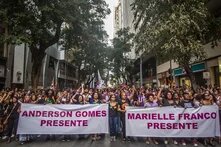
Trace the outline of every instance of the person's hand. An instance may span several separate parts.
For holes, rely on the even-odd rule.
[[[200,107],[196,105],[194,107],[195,109]]]
[[[133,90],[136,90],[136,88],[134,84],[132,87]]]
[[[77,100],[76,99],[72,99],[73,102],[77,102]]]
[[[137,106],[141,105],[140,104],[139,100],[138,102],[137,100]]]

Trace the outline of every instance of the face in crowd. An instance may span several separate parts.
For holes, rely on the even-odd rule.
[[[168,92],[166,97],[168,100],[172,100],[172,93],[170,92]]]
[[[24,99],[25,102],[29,102],[30,100],[30,96],[28,95],[26,95]]]
[[[88,89],[85,89],[84,92],[85,93],[87,94],[89,91]]]
[[[111,95],[110,100],[110,101],[115,102],[116,100],[116,96],[115,95]]]
[[[31,99],[32,101],[36,101],[36,95],[32,95]]]
[[[17,103],[17,98],[15,97],[13,97],[12,101],[13,103]]]
[[[152,95],[149,95],[149,99],[148,97],[149,102],[153,102],[154,100],[154,95],[150,94]]]
[[[205,93],[204,96],[204,100],[207,101],[212,101],[213,100],[213,96],[211,94],[207,93]]]
[[[52,90],[49,90],[48,93],[49,96],[52,96],[53,92]]]
[[[98,93],[96,92],[95,92],[93,97],[94,99],[98,99],[99,97]]]
[[[174,99],[177,100],[179,99],[179,96],[176,92],[174,95]]]
[[[121,93],[121,98],[124,99],[126,99],[126,93],[124,92]]]
[[[190,93],[189,92],[185,92],[183,96],[184,96],[184,100],[191,100],[192,99]]]
[[[81,94],[78,98],[78,101],[81,102],[83,101],[83,96]]]
[[[91,88],[89,91],[90,96],[91,95],[93,94],[93,90]]]

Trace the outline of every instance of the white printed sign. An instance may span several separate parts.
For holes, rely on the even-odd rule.
[[[48,105],[26,104],[21,104],[21,110],[18,127],[17,133],[20,134],[87,134],[104,133],[108,133],[109,124],[108,121],[108,104],[89,105],[91,104],[85,105]]]
[[[129,136],[152,137],[211,137],[220,136],[219,108],[215,105],[210,106],[205,106],[197,108],[191,108],[183,109],[185,108],[164,107],[148,108],[140,109],[131,107],[127,107],[127,111],[125,116],[126,118],[126,135]]]

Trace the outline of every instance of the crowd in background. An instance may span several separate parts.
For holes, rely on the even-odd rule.
[[[125,118],[126,106],[131,106],[148,108],[153,107],[162,107],[169,106],[189,108],[197,108],[204,105],[218,105],[221,109],[221,89],[218,87],[209,87],[207,88],[201,87],[194,91],[187,88],[180,87],[160,88],[144,88],[146,87],[136,88],[133,86],[122,85],[117,88],[102,88],[104,89],[89,88],[81,86],[79,89],[72,89],[56,90],[50,89],[46,90],[42,89],[37,91],[17,89],[12,90],[10,89],[1,90],[0,94],[0,136],[2,140],[7,140],[9,143],[13,138],[18,139],[22,143],[42,135],[16,135],[21,103],[44,104],[78,104],[82,105],[87,104],[94,104],[109,103],[109,113],[110,141],[116,141],[116,138],[120,138],[124,141],[130,141],[134,139],[130,137],[126,137],[125,126]],[[172,143],[175,144],[181,144],[185,146],[187,141],[191,140],[194,146],[198,146],[198,141],[202,139],[193,139],[163,138],[164,144]],[[158,144],[161,139],[159,138],[145,138],[146,144]],[[203,138],[203,144],[208,145],[214,145],[215,138]],[[93,141],[102,139],[103,134],[91,135]],[[71,135],[62,135],[62,141],[68,141],[71,139]],[[86,135],[80,135],[77,137],[81,138]],[[50,137],[54,135],[47,135]],[[217,141],[219,141],[218,137]]]

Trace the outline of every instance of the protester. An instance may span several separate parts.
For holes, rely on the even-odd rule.
[[[154,95],[153,94],[149,94],[147,97],[146,102],[145,100],[144,107],[147,108],[158,107],[159,106],[158,101],[154,101]],[[150,142],[152,142],[157,145],[159,144],[157,140],[155,139],[157,138],[149,138],[151,137],[147,138],[146,143],[146,144],[150,144]]]
[[[219,87],[215,88],[207,88],[201,87],[195,92],[185,88],[181,87],[166,87],[158,89],[156,88],[144,88],[146,87],[136,88],[133,86],[124,85],[119,87],[113,88],[95,89],[97,88],[89,88],[82,86],[77,89],[66,89],[62,90],[48,89],[42,89],[35,92],[31,90],[18,89],[10,90],[11,89],[2,90],[0,93],[0,136],[3,140],[8,139],[7,141],[10,142],[13,137],[16,136],[16,131],[18,123],[19,114],[20,110],[20,103],[26,103],[43,105],[52,104],[73,104],[79,105],[92,104],[96,104],[108,103],[109,107],[109,115],[110,137],[110,141],[115,141],[119,132],[123,137],[123,141],[130,141],[131,138],[127,137],[126,133],[125,114],[127,110],[127,106],[130,106],[142,108],[144,107],[148,109],[154,107],[165,107],[169,106],[178,107],[182,107],[186,109],[191,108],[197,108],[202,106],[211,105],[218,105],[220,109],[220,116],[221,114],[221,90]],[[204,138],[204,145],[215,145],[215,138]],[[186,145],[187,138],[183,139],[172,138],[173,143],[177,145],[180,141],[182,145]],[[145,141],[148,145],[151,141],[152,142],[159,145],[158,138],[149,138]],[[62,136],[62,140],[66,141],[70,141],[73,136],[65,134]],[[102,134],[92,134],[92,140],[100,140]],[[8,121],[6,122],[8,127],[1,129],[3,122],[8,116]],[[163,138],[164,144],[168,144],[170,139],[165,136],[165,138]],[[194,146],[198,146],[197,138],[192,140]],[[32,136],[27,134],[27,135],[20,136],[26,139]],[[79,135],[79,138],[85,138],[86,133],[85,135]],[[43,136],[41,133],[37,136]],[[46,136],[54,136],[49,134]]]
[[[18,102],[18,98],[15,96],[13,96],[12,101],[8,106],[8,110],[7,108],[5,112],[7,115],[7,116],[5,120],[6,123],[8,120],[8,128],[6,134],[5,134],[8,139],[8,142],[11,142],[11,139],[18,136],[16,136],[18,121],[19,117],[20,105]]]
[[[123,141],[127,141],[126,140],[130,141],[130,139],[128,138],[126,138],[126,129],[125,118],[126,106],[130,106],[130,102],[129,97],[128,99],[125,92],[122,92],[120,96],[119,105],[120,118],[122,125],[123,140]]]
[[[195,105],[192,95],[192,93],[186,90],[187,91],[184,91],[183,95],[184,99],[180,102],[180,105],[186,109],[189,108],[195,108],[193,107],[197,108],[198,107],[196,103]],[[194,146],[198,146],[198,143],[195,137],[194,139],[191,140],[193,140],[193,144]],[[183,138],[182,141],[182,145],[184,145],[185,147],[186,143],[184,139]]]
[[[172,93],[173,92],[169,91],[165,93],[167,94],[164,96],[166,98],[162,99],[162,106],[165,106],[163,107],[168,106],[175,106],[175,107],[179,105],[179,102],[178,104],[174,102],[176,101],[173,99],[173,97]],[[164,139],[164,143],[166,146],[169,142],[168,143],[168,138],[166,138]],[[178,144],[177,140],[174,138],[173,137],[173,142],[176,146]],[[178,99],[180,98],[175,98]]]
[[[201,104],[206,106],[211,105],[215,104],[214,103],[214,99],[212,93],[211,95],[209,91],[206,91],[204,95],[203,96],[203,100],[202,98]],[[208,138],[204,139],[204,145],[207,146],[208,145],[215,146],[214,142],[214,138]]]
[[[109,119],[110,129],[110,133],[111,141],[116,141],[117,132],[116,123],[117,125],[118,113],[119,106],[117,100],[116,102],[116,97],[114,94],[110,96],[109,107]]]
[[[101,104],[101,98],[99,94],[97,93],[99,92],[94,92],[93,97],[92,95],[92,99],[90,103],[93,104]],[[101,134],[93,134],[92,137],[93,142],[94,141],[102,139],[101,138]]]

